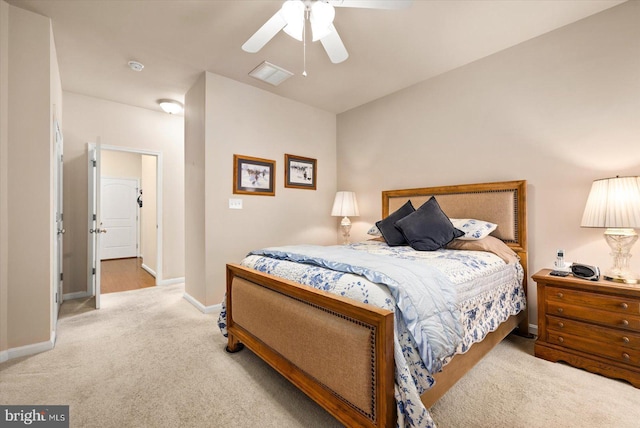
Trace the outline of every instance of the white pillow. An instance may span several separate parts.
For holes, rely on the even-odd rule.
[[[456,228],[464,232],[465,235],[456,239],[465,240],[478,240],[486,237],[496,229],[498,225],[486,221],[473,219],[455,219],[451,218],[450,220],[454,226]]]
[[[368,235],[375,236],[382,236],[381,232],[380,231],[376,225],[374,224],[367,232]]]

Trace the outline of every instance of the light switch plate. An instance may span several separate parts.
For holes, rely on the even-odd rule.
[[[229,209],[242,209],[243,207],[243,203],[242,199],[238,199],[230,198],[229,201]]]

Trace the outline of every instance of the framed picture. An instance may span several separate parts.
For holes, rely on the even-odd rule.
[[[275,161],[271,160],[238,155],[234,154],[233,179],[233,193],[236,194],[275,196]]]
[[[316,159],[309,158],[287,154],[285,154],[285,187],[303,189],[307,189],[316,190],[317,163]]]

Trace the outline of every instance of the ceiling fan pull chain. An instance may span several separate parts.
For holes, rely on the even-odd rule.
[[[302,75],[303,77],[307,77],[306,66],[306,23],[309,18],[309,12],[308,7],[305,11],[305,18],[303,28],[303,70]]]

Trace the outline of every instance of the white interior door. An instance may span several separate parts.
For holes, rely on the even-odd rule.
[[[101,234],[107,232],[101,226],[100,213],[100,142],[95,145],[89,144],[88,179],[88,282],[89,294],[95,297],[95,305],[96,309],[100,309],[100,240]]]
[[[109,232],[101,237],[101,260],[138,257],[138,232],[139,206],[137,200],[139,185],[139,179],[133,178],[113,178],[101,177],[101,201],[100,208],[101,228]]]
[[[58,120],[54,122],[54,130],[55,134],[54,139],[54,188],[55,236],[54,287],[54,294],[53,299],[54,303],[53,320],[53,325],[56,325],[60,307],[63,301],[63,234],[65,233],[63,221],[63,137]]]

